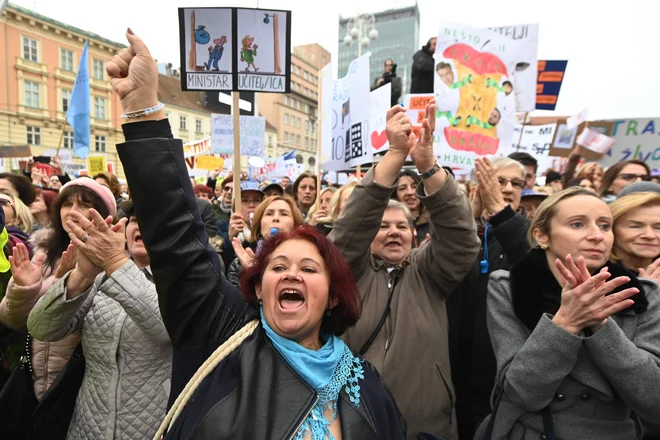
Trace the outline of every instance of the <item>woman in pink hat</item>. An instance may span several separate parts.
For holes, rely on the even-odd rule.
[[[27,328],[27,319],[36,302],[55,282],[75,266],[76,260],[61,262],[61,256],[70,244],[70,228],[65,224],[74,210],[90,218],[89,209],[94,207],[104,218],[116,215],[117,207],[114,196],[109,189],[88,178],[81,178],[65,184],[52,204],[49,226],[38,231],[31,237],[34,256],[30,261],[27,247],[20,242],[13,249],[13,254],[10,258],[12,277],[8,284],[5,295],[0,304],[0,323],[12,329],[22,330]],[[29,336],[29,352],[25,362],[30,364],[34,393],[37,402],[41,402],[42,398],[65,365],[80,342],[80,333],[77,332],[60,341],[49,343],[39,341]],[[62,424],[66,433],[73,406],[68,411],[60,407],[55,415],[57,422]],[[26,344],[22,344],[22,349],[17,351],[17,356],[21,357]],[[56,426],[51,426],[51,430],[56,430]],[[30,421],[33,426],[37,421]],[[57,438],[49,435],[48,438]]]

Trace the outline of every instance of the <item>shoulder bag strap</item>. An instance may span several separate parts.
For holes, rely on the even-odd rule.
[[[153,440],[161,440],[167,430],[169,430],[183,410],[201,382],[216,368],[218,364],[230,354],[246,339],[251,335],[258,326],[259,320],[256,319],[249,322],[232,336],[212,353],[200,367],[187,384],[176,400],[167,414],[156,434]]]
[[[504,393],[502,386],[498,384],[495,388],[496,399],[494,407],[492,412],[490,416],[489,422],[484,433],[483,440],[491,440],[497,413],[499,407]]]
[[[359,355],[363,357],[378,335],[386,321],[391,309],[391,304],[396,284],[399,274],[400,269],[395,269],[389,274],[389,294],[385,309],[376,327],[368,339],[359,351]],[[394,274],[392,277],[392,272]]]

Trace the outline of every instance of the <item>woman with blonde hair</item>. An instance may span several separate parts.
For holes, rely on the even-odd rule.
[[[323,218],[319,219],[317,223],[313,225],[326,236],[333,230],[335,220],[340,216],[344,209],[348,198],[358,183],[354,181],[340,187],[338,190],[334,191],[329,203],[328,214]]]
[[[540,438],[621,440],[642,438],[637,416],[656,421],[660,415],[660,292],[656,283],[640,279],[620,265],[608,261],[614,241],[613,217],[607,204],[592,192],[581,188],[570,188],[551,195],[541,204],[528,231],[528,241],[534,248],[508,271],[498,271],[491,275],[488,290],[487,324],[497,363],[496,385],[492,400],[494,412],[482,425],[476,438],[536,440]]]
[[[256,210],[253,217],[248,248],[244,248],[239,238],[235,237],[231,243],[235,252],[236,256],[227,269],[227,278],[231,283],[240,288],[240,280],[243,269],[251,266],[255,254],[259,253],[264,241],[276,234],[282,232],[292,232],[294,228],[304,223],[304,218],[297,208],[294,200],[289,196],[272,196],[263,201]]]
[[[326,223],[330,221],[329,218],[331,203],[333,196],[338,190],[336,187],[329,186],[321,190],[318,204],[315,203],[310,209],[306,218],[306,222],[311,225],[315,226],[320,223]]]

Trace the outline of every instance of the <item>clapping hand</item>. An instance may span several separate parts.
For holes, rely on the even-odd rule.
[[[424,173],[430,170],[435,164],[437,160],[433,150],[433,135],[435,130],[436,120],[436,109],[435,100],[431,100],[427,105],[425,110],[425,114],[419,134],[419,138],[409,152],[413,162],[420,173]]]
[[[653,262],[645,269],[643,268],[639,268],[639,278],[649,279],[654,281],[660,285],[660,257]]]
[[[633,305],[634,301],[629,298],[640,291],[636,288],[628,288],[616,293],[610,294],[613,290],[624,285],[631,280],[627,277],[618,277],[608,281],[611,275],[605,267],[597,274],[592,276],[587,269],[584,258],[580,255],[577,266],[571,255],[567,255],[565,266],[558,258],[555,263],[563,279],[563,289],[561,295],[561,305],[553,319],[557,325],[572,334],[577,334],[585,328],[591,328],[594,332],[601,328],[610,316]]]
[[[482,209],[486,210],[487,216],[491,216],[499,212],[506,207],[501,190],[501,186],[498,180],[491,162],[489,159],[485,158],[477,158],[475,165],[478,173],[476,173],[478,182],[477,192]]]
[[[41,252],[36,255],[33,263],[29,257],[29,253],[26,246],[22,243],[18,243],[12,250],[12,254],[9,258],[14,283],[20,286],[30,286],[39,282],[42,278],[42,269],[45,258],[45,254]]]
[[[74,244],[69,244],[66,250],[62,254],[59,264],[55,272],[55,278],[61,278],[69,272],[75,269],[77,262],[77,250]]]
[[[412,131],[412,124],[409,117],[405,114],[405,109],[398,104],[387,111],[386,121],[386,133],[390,146],[389,151],[398,153],[407,156],[415,144],[415,137]]]
[[[255,256],[254,251],[250,248],[244,248],[242,245],[241,240],[236,237],[232,239],[232,247],[233,247],[237,257],[240,261],[241,265],[244,269],[251,267],[254,262]]]

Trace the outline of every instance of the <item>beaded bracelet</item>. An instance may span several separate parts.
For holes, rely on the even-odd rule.
[[[121,117],[123,119],[132,119],[140,117],[149,115],[157,112],[163,109],[165,105],[159,101],[157,105],[146,109],[122,114]]]

